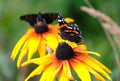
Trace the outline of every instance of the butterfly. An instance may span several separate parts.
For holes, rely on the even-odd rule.
[[[79,29],[78,25],[76,24],[68,24],[64,19],[61,14],[58,14],[58,21],[60,28],[60,35],[63,39],[68,40],[72,42],[75,42],[79,44],[80,43],[84,40],[83,39],[81,35],[82,34],[80,30]]]
[[[48,27],[47,24],[51,24],[53,21],[57,19],[58,13],[45,13],[43,14],[40,13],[36,14],[29,14],[21,16],[20,15],[20,19],[25,21],[29,23],[30,25],[34,27],[36,32],[39,33],[43,33],[47,31],[48,31]]]
[[[21,16],[20,15],[20,19],[26,21],[27,22],[32,26],[34,26],[37,22],[41,21],[47,23],[45,24],[50,24],[51,23],[55,20],[57,19],[58,15],[58,13],[47,13],[41,14],[43,13],[40,13],[36,14],[29,14]]]

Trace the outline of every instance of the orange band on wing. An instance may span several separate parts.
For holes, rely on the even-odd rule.
[[[64,24],[59,27],[62,28],[69,26],[66,24]]]
[[[72,32],[76,34],[80,34],[76,31],[74,30],[63,30],[66,32]]]

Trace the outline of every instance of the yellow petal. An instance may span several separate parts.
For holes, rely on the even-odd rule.
[[[60,35],[58,35],[59,30],[58,29],[59,25],[52,25],[51,27],[51,25],[47,27],[49,28],[48,32],[44,32],[47,34],[56,34],[56,37]],[[56,26],[57,26],[57,27],[56,28]]]
[[[28,36],[33,35],[34,32],[35,34],[35,31],[33,27],[31,27],[27,30],[26,35]]]
[[[69,81],[69,79],[67,75],[66,76],[66,72],[63,71],[63,68],[60,72],[59,81]]]
[[[43,72],[43,74],[41,78],[40,81],[55,81],[53,80],[57,77],[56,76],[60,70],[62,66],[63,65],[59,62],[54,62],[47,67],[49,68],[45,68],[47,69]]]
[[[74,19],[70,18],[65,18],[65,21],[68,23],[74,22]]]
[[[38,65],[45,64],[49,64],[54,60],[56,59],[55,56],[56,58],[55,54],[48,54],[50,55],[43,56],[39,58],[35,58],[27,61],[22,64],[22,66],[25,66],[31,63],[37,64]]]
[[[74,52],[82,53],[83,54],[87,54],[87,49],[86,45],[80,45],[78,46],[73,48]]]
[[[48,77],[50,72],[51,73],[53,74],[49,75],[51,76],[47,78],[47,81],[54,81],[54,80],[56,77],[62,66],[62,64],[60,64],[59,62],[55,64],[54,62],[51,66],[51,68],[48,69],[49,73],[47,75]],[[53,66],[54,67],[52,67],[52,66]]]
[[[38,51],[40,56],[44,56],[46,53],[46,45],[43,39],[41,39],[40,44],[38,48]]]
[[[31,34],[35,31],[33,30],[35,29],[31,28],[27,30],[26,34],[22,36],[15,46],[12,52],[11,57],[13,60],[14,60],[20,50],[20,49],[26,40],[31,37]]]
[[[32,74],[31,72],[25,80],[26,81],[28,81],[30,78],[40,74],[45,68],[45,66],[43,65],[41,65],[36,68],[36,69],[32,71]]]
[[[35,36],[31,37],[31,39],[29,41],[28,48],[29,46],[28,51],[28,60],[30,60],[35,52],[36,52],[40,43],[40,39],[41,39],[40,35]]]
[[[25,55],[27,54],[28,47],[28,43],[27,40],[21,50],[20,54],[18,58],[17,64],[17,68],[19,68],[22,60]]]
[[[66,43],[73,48],[76,48],[74,47],[78,46],[75,42],[71,42],[67,40],[61,39],[59,39],[59,42],[65,42]]]
[[[63,69],[66,73],[67,76],[72,80],[74,80],[73,75],[72,77],[70,66],[68,62],[68,60],[64,60],[63,63]]]
[[[56,24],[51,26],[57,29],[59,29],[59,24]]]
[[[27,37],[26,36],[25,34],[23,37],[22,35],[22,38],[18,41],[13,50],[11,55],[11,59],[14,60],[15,59],[17,55],[20,50],[20,49],[25,41]]]
[[[102,56],[98,53],[97,52],[87,51],[87,53],[96,55],[97,56],[99,57]]]
[[[45,37],[47,45],[49,46],[54,50],[55,50],[58,44],[58,39],[53,35],[46,35],[43,37]]]
[[[88,71],[85,67],[85,66],[81,64],[78,60],[72,59],[74,60],[70,60],[70,63],[72,67],[75,71],[79,77],[82,81],[91,81],[90,73]]]
[[[73,48],[77,46],[78,45],[74,42],[70,42],[69,40],[68,45],[71,46]]]
[[[46,73],[48,72],[44,71],[39,81],[47,81],[46,78],[47,78]],[[49,66],[48,65],[48,67],[49,67]]]
[[[86,67],[88,71],[92,73],[96,78],[97,79],[101,81],[107,81],[100,75],[99,75],[96,71],[86,64],[82,62],[80,63],[82,64]]]
[[[91,57],[88,57],[92,60],[96,63],[96,64],[107,72],[110,73],[112,73],[111,70],[110,70],[105,66],[101,63],[95,59]]]
[[[89,58],[90,56],[82,54],[82,57],[80,59],[82,61],[87,64],[94,69],[103,75],[102,75],[105,76],[107,79],[111,80],[111,77],[99,65],[97,65],[97,63]],[[84,57],[82,58],[82,57]],[[91,58],[92,58],[92,57]]]

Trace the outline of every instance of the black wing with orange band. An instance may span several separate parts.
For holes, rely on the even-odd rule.
[[[81,33],[77,24],[71,24],[69,25],[64,19],[61,14],[58,14],[58,21],[60,28],[60,35],[63,39],[68,40],[72,42],[81,43],[83,39],[81,35]]]

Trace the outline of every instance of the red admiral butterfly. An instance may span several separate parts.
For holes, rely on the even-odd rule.
[[[53,21],[57,19],[58,15],[58,13],[46,13],[42,14],[40,13],[38,14],[29,14],[21,16],[20,15],[20,19],[25,21],[29,23],[30,25],[34,27],[36,32],[38,33],[42,33],[47,31],[48,29],[47,24],[49,24],[53,22]],[[42,27],[42,28],[41,29],[41,27]]]
[[[81,33],[77,24],[73,24],[69,25],[64,19],[61,14],[58,14],[58,20],[60,28],[60,35],[63,39],[68,40],[72,42],[81,43],[83,39],[81,35]]]

